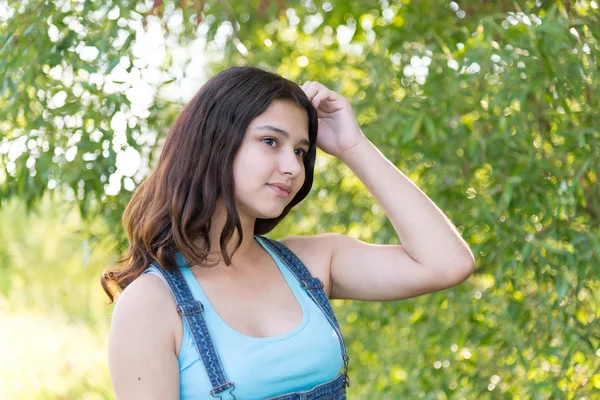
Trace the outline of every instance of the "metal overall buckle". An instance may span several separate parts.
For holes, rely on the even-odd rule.
[[[228,382],[210,391],[210,393],[212,397],[217,398],[217,397],[221,400],[223,400],[223,397],[219,394],[230,388],[229,393],[231,396],[233,400],[237,400],[233,392],[235,388],[235,386],[233,382]]]

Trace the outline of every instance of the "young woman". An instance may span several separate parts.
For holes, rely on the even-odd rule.
[[[346,347],[327,298],[385,301],[404,299],[448,288],[465,280],[474,271],[473,255],[454,227],[430,199],[378,151],[360,130],[348,100],[318,82],[307,82],[301,87],[275,74],[254,67],[236,67],[222,71],[207,82],[177,118],[168,135],[155,171],[141,184],[124,213],[124,225],[131,245],[122,267],[105,271],[101,282],[112,300],[116,290],[124,289],[114,309],[109,341],[109,368],[118,399],[345,399],[348,384]],[[403,245],[374,245],[340,234],[288,237],[277,241],[260,236],[269,232],[311,190],[317,146],[345,163],[366,186],[386,212]]]

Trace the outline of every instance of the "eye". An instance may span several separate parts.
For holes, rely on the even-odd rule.
[[[277,140],[273,138],[265,138],[261,140],[264,142],[262,143],[264,143],[271,147],[275,147],[277,144]]]
[[[305,154],[308,152],[303,149],[298,149],[297,148],[296,153],[299,157],[303,158],[307,155]]]

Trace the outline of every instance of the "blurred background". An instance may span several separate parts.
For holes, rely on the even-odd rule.
[[[315,79],[350,98],[364,133],[444,210],[473,249],[478,269],[468,281],[452,289],[406,301],[383,303],[333,301],[350,350],[351,399],[599,399],[600,395],[600,133],[599,5],[597,1],[435,1],[431,0],[365,1],[103,0],[0,0],[0,399],[114,399],[106,362],[106,340],[112,310],[99,284],[99,275],[127,245],[119,220],[131,194],[153,167],[170,124],[183,105],[208,78],[229,65],[251,65],[266,68],[298,83]],[[362,184],[342,163],[320,152],[312,194],[269,236],[339,232],[377,243],[398,243],[392,226]]]

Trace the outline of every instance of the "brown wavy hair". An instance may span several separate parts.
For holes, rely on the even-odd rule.
[[[177,268],[175,254],[180,251],[192,266],[205,264],[211,247],[209,236],[211,221],[218,199],[222,197],[227,214],[226,223],[220,235],[221,256],[226,265],[230,265],[231,258],[242,242],[242,229],[234,198],[233,162],[248,127],[252,120],[264,112],[273,100],[288,101],[307,111],[310,148],[304,158],[305,180],[300,190],[277,218],[256,220],[254,234],[260,235],[270,232],[310,191],[313,181],[318,121],[316,110],[301,88],[293,82],[271,72],[254,67],[233,67],[220,72],[205,83],[176,119],[169,131],[155,169],[136,190],[124,212],[122,222],[130,244],[127,251],[115,264],[102,273],[101,283],[111,302],[119,291],[124,289],[152,263],[157,262],[165,269]],[[237,229],[239,237],[231,254],[227,254],[227,245]],[[197,244],[201,237],[202,248]]]

